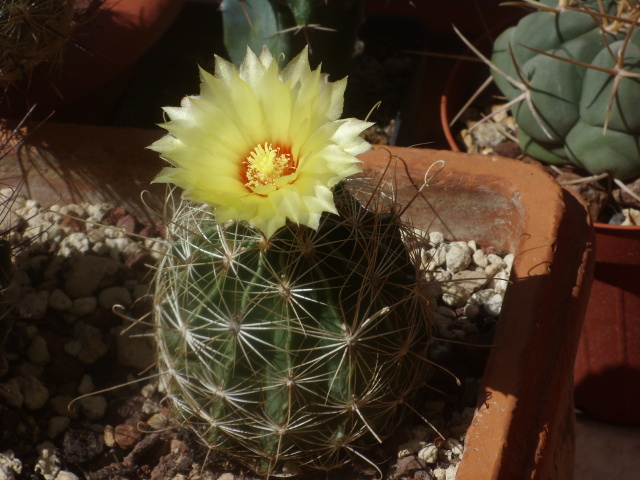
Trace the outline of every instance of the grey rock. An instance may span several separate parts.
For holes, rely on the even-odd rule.
[[[133,300],[130,291],[125,287],[119,286],[107,287],[98,294],[98,303],[100,307],[107,310],[111,310],[116,305],[121,305],[125,307],[130,306]]]

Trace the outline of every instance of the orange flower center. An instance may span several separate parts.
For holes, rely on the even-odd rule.
[[[276,180],[280,178],[291,174],[295,172],[297,166],[290,153],[290,149],[281,147],[275,147],[266,142],[262,145],[258,145],[254,148],[243,162],[243,174],[246,187],[253,188],[270,185],[276,185]]]

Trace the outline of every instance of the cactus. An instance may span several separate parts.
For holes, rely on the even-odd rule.
[[[180,108],[165,108],[171,120],[164,126],[170,133],[151,146],[174,165],[163,170],[155,181],[174,183],[184,188],[183,199],[167,226],[168,251],[159,265],[156,278],[156,330],[158,362],[168,395],[176,411],[208,447],[229,453],[259,472],[282,474],[304,466],[328,470],[342,465],[391,433],[398,425],[427,376],[431,308],[419,269],[421,237],[400,218],[403,211],[382,188],[386,181],[371,183],[352,177],[362,171],[356,156],[371,147],[359,135],[370,123],[340,117],[346,80],[328,82],[325,74],[311,70],[305,50],[280,71],[271,53],[264,48],[259,57],[249,50],[239,69],[218,57],[214,77],[202,71],[201,95],[184,99]]]
[[[538,9],[523,17],[517,25],[504,31],[495,41],[491,61],[495,67],[492,72],[493,79],[504,95],[515,104],[511,107],[519,127],[519,142],[524,151],[537,159],[554,164],[572,163],[594,174],[609,173],[622,180],[640,175],[640,46],[640,3],[636,0],[528,0],[522,3]]]
[[[219,225],[210,209],[196,207],[187,201],[177,211],[167,234],[172,248],[160,267],[156,291],[162,293],[158,309],[159,362],[166,375],[168,391],[181,416],[195,427],[205,444],[236,456],[260,472],[271,472],[288,461],[323,469],[339,467],[358,451],[391,433],[402,418],[402,404],[411,401],[426,377],[430,308],[414,269],[418,244],[394,210],[379,211],[367,210],[341,185],[335,189],[339,214],[324,214],[317,230],[289,223],[266,241],[260,231],[238,221]]]
[[[18,83],[24,80],[28,81],[34,68],[41,63],[47,63],[54,64],[60,61],[63,47],[74,26],[75,0],[3,0],[0,5],[0,86],[5,87]]]
[[[276,56],[282,55],[288,60],[298,54],[304,47],[308,45],[312,65],[316,66],[322,63],[324,71],[329,73],[333,79],[341,78],[349,73],[350,60],[353,54],[357,31],[362,21],[362,0],[224,0],[221,5],[225,46],[230,60],[237,65],[241,62],[248,47],[257,52],[265,45]]]

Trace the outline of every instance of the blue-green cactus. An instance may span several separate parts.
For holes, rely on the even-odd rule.
[[[512,109],[519,127],[519,142],[525,152],[538,159],[553,164],[572,163],[594,174],[609,173],[622,180],[640,175],[640,27],[637,21],[640,8],[637,0],[622,2],[614,0],[597,1],[542,0],[528,2],[539,9],[524,17],[517,25],[506,30],[495,40],[491,61],[499,69],[491,73],[502,93],[511,100],[524,96]]]
[[[362,21],[362,0],[224,0],[221,5],[224,35],[224,42],[230,61],[238,65],[245,55],[247,46],[258,53],[265,44],[275,56],[282,55],[288,62],[308,44],[311,63],[314,67],[321,63],[324,71],[330,74],[333,79],[341,78],[347,76],[358,29]]]

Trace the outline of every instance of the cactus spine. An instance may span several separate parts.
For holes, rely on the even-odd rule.
[[[595,174],[608,172],[621,179],[631,178],[640,174],[640,39],[640,3],[636,0],[533,0],[525,2],[538,9],[523,18],[517,26],[507,29],[495,40],[491,62],[502,71],[493,70],[492,75],[500,90],[511,100],[524,98],[512,108],[519,127],[519,142],[524,151],[541,160],[555,164],[572,163]]]
[[[76,0],[3,0],[0,4],[0,86],[6,87],[28,79],[33,69],[40,63],[54,63],[60,60],[62,49],[73,28],[73,20],[76,4]]]
[[[431,309],[417,267],[420,237],[399,218],[397,205],[387,205],[377,188],[362,204],[352,195],[348,180],[335,187],[335,202],[339,214],[323,213],[318,231],[289,222],[268,239],[244,222],[217,223],[211,209],[184,201],[177,210],[167,231],[171,249],[157,271],[157,336],[160,364],[170,397],[177,410],[208,446],[231,454],[260,472],[275,473],[288,461],[327,470],[341,465],[394,430],[404,415],[403,403],[410,402],[426,379]]]

